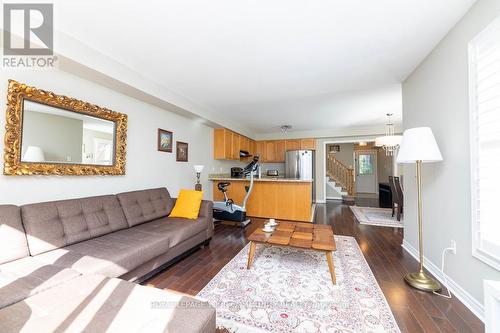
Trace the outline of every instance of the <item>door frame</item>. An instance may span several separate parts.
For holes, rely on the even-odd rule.
[[[369,149],[363,150],[365,149],[355,150],[354,152],[354,160],[355,158],[354,167],[355,168],[354,177],[356,182],[357,172],[357,164],[356,153],[374,153],[375,157],[375,161],[374,165],[376,170],[374,171],[375,181],[375,192],[371,193],[372,192],[358,192],[356,188],[356,193],[367,194],[377,194],[378,174],[378,153],[377,149]]]
[[[322,166],[323,174],[323,179],[321,179],[323,190],[323,198],[321,199],[316,198],[316,203],[326,203],[326,148],[327,144],[346,143],[356,143],[362,141],[370,142],[375,141],[376,136],[377,137],[381,135],[370,135],[368,136],[358,136],[338,138],[339,139],[332,138],[329,140],[324,141],[322,145],[323,149],[323,154],[315,154],[320,157],[320,162]],[[321,138],[317,139],[321,141]]]

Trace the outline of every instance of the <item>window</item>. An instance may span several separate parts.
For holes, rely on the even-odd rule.
[[[372,175],[373,173],[373,156],[370,154],[359,154],[358,159],[359,159],[359,163],[358,170],[359,175]]]
[[[500,18],[499,17],[469,43],[469,74],[470,96],[470,133],[471,157],[472,223],[473,255],[490,265],[500,270],[500,219],[498,214],[500,183]]]

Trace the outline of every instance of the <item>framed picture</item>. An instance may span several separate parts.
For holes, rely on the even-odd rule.
[[[330,147],[329,152],[333,153],[338,152],[340,152],[340,145],[330,145]]]
[[[169,131],[161,129],[158,129],[158,151],[166,152],[170,152],[170,154],[173,150],[173,133]]]
[[[179,162],[188,162],[188,143],[177,141],[176,144],[176,160]]]

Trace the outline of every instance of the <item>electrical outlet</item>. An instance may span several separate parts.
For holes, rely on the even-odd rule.
[[[455,254],[456,254],[456,242],[457,241],[451,240],[451,246],[450,246],[452,249],[452,253]]]

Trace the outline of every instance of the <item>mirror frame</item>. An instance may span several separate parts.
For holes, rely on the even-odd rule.
[[[120,113],[69,97],[59,95],[20,83],[14,80],[9,80],[7,99],[6,119],[4,145],[4,175],[125,175],[126,149],[127,115]],[[38,103],[114,122],[115,128],[113,165],[97,165],[62,163],[48,163],[26,162],[21,161],[22,128],[24,100],[27,100]]]

